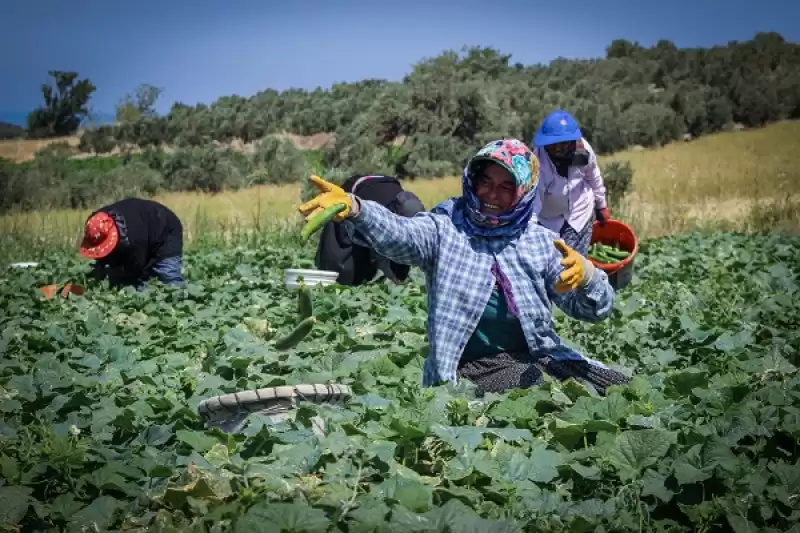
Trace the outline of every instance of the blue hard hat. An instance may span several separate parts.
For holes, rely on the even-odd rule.
[[[582,139],[582,133],[575,118],[567,112],[561,109],[559,109],[549,114],[543,121],[536,133],[534,139],[534,146],[545,146],[562,142],[575,141]]]

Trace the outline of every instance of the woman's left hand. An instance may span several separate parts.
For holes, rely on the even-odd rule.
[[[564,293],[575,289],[585,284],[592,277],[594,268],[591,263],[574,250],[567,246],[564,241],[559,239],[554,242],[555,246],[562,254],[564,258],[561,261],[561,265],[567,268],[561,273],[555,288],[557,293]]]

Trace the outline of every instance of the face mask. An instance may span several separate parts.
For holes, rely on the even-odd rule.
[[[576,150],[573,155],[572,158],[571,166],[579,166],[581,167],[587,165],[589,162],[589,155],[588,151],[584,150]]]
[[[574,149],[560,155],[549,155],[554,164],[558,166],[586,166],[589,162],[589,153],[585,149],[577,150]]]

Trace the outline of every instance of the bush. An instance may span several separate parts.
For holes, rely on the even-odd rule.
[[[607,201],[610,206],[618,206],[621,201],[632,189],[633,169],[628,161],[624,161],[620,162],[615,160],[602,167],[601,171],[606,190],[607,197]]]
[[[290,139],[271,135],[257,141],[252,159],[253,169],[248,181],[255,184],[275,184],[297,182],[308,178],[310,174],[310,166],[304,154]]]
[[[24,210],[26,195],[33,191],[26,187],[28,181],[24,179],[24,173],[18,166],[7,160],[0,158],[0,213],[5,213],[11,210],[14,205]]]
[[[455,165],[449,161],[423,159],[417,158],[413,151],[405,167],[409,176],[414,177],[436,178],[455,175],[457,174]]]
[[[309,172],[319,175],[322,175],[325,171],[325,151],[320,149],[321,150],[306,150],[303,155],[304,155],[307,163]]]
[[[104,177],[104,189],[117,196],[151,196],[156,194],[164,185],[164,176],[158,171],[149,167],[146,163],[139,161],[135,161],[126,165],[115,168],[107,172]]]
[[[345,127],[338,129],[333,147],[325,152],[325,164],[327,168],[339,168],[351,174],[364,174],[369,173],[393,175],[397,172],[397,168],[388,160],[395,157],[393,149],[379,138],[375,131],[375,125],[370,122],[368,116],[362,115]]]
[[[479,143],[472,145],[453,137],[446,137],[427,135],[414,135],[413,144],[404,167],[405,173],[410,176],[431,178],[449,176],[459,174],[462,167],[475,150],[479,148]]]
[[[643,104],[636,103],[632,105],[620,115],[619,121],[624,127],[627,143],[631,145],[636,144],[646,147],[663,145],[679,138],[683,131],[682,119],[671,109],[663,105]]]
[[[67,141],[58,141],[50,143],[36,151],[34,158],[40,160],[45,160],[49,161],[53,160],[66,161],[71,156],[76,154],[77,150],[71,146]]]
[[[81,136],[78,148],[84,152],[91,152],[97,154],[105,154],[113,151],[116,145],[116,141],[112,135],[112,130],[105,126],[99,128],[86,130]]]
[[[176,150],[162,159],[162,170],[167,188],[177,191],[192,190],[197,190],[214,193],[219,192],[227,188],[235,189],[245,185],[245,177],[252,169],[247,155],[231,150],[217,147],[210,143],[208,145]],[[152,163],[157,160],[151,157]]]

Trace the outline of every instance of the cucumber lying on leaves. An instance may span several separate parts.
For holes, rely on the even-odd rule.
[[[275,348],[278,350],[285,350],[294,347],[301,341],[311,332],[316,321],[316,317],[310,316],[303,320],[287,335],[275,340]]]
[[[305,285],[301,285],[299,289],[297,305],[298,317],[296,326],[286,335],[276,339],[274,345],[277,350],[285,350],[294,347],[307,336],[309,335],[318,319],[313,314],[313,303],[309,287]]]

